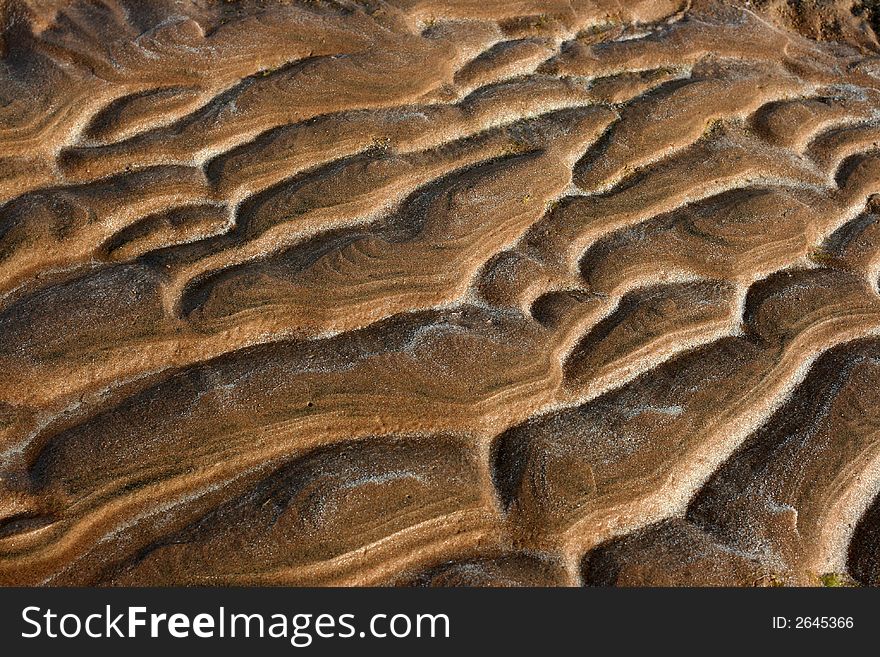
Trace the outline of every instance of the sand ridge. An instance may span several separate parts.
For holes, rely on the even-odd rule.
[[[535,585],[818,584],[821,574],[840,571],[867,585],[879,582],[877,536],[880,477],[876,391],[880,380],[880,249],[875,195],[880,191],[880,58],[872,14],[854,3],[727,2],[722,0],[558,1],[379,0],[14,2],[0,7],[0,584],[268,584]]]

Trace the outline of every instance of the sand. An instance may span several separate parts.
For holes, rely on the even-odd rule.
[[[880,207],[880,7],[856,1],[588,0],[184,0],[0,0],[0,585],[818,585],[825,581],[880,584]]]

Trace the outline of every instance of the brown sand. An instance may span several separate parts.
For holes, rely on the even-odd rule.
[[[880,10],[873,2],[670,0],[188,0],[0,1],[0,584],[325,584],[544,585],[817,584],[824,573],[843,573],[867,585],[880,579],[880,412],[880,122]]]

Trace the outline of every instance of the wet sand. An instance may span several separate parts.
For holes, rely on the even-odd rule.
[[[0,585],[83,585],[818,585],[829,572],[869,586],[880,582],[880,169],[880,17],[857,3],[590,0],[0,1]]]

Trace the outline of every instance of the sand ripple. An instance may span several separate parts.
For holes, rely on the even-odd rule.
[[[880,583],[880,228],[880,60],[870,16],[829,5],[792,14],[782,2],[559,0],[331,0],[235,3],[15,1],[0,11],[0,584],[319,584],[536,585],[817,584],[824,573],[845,573],[865,584]]]

